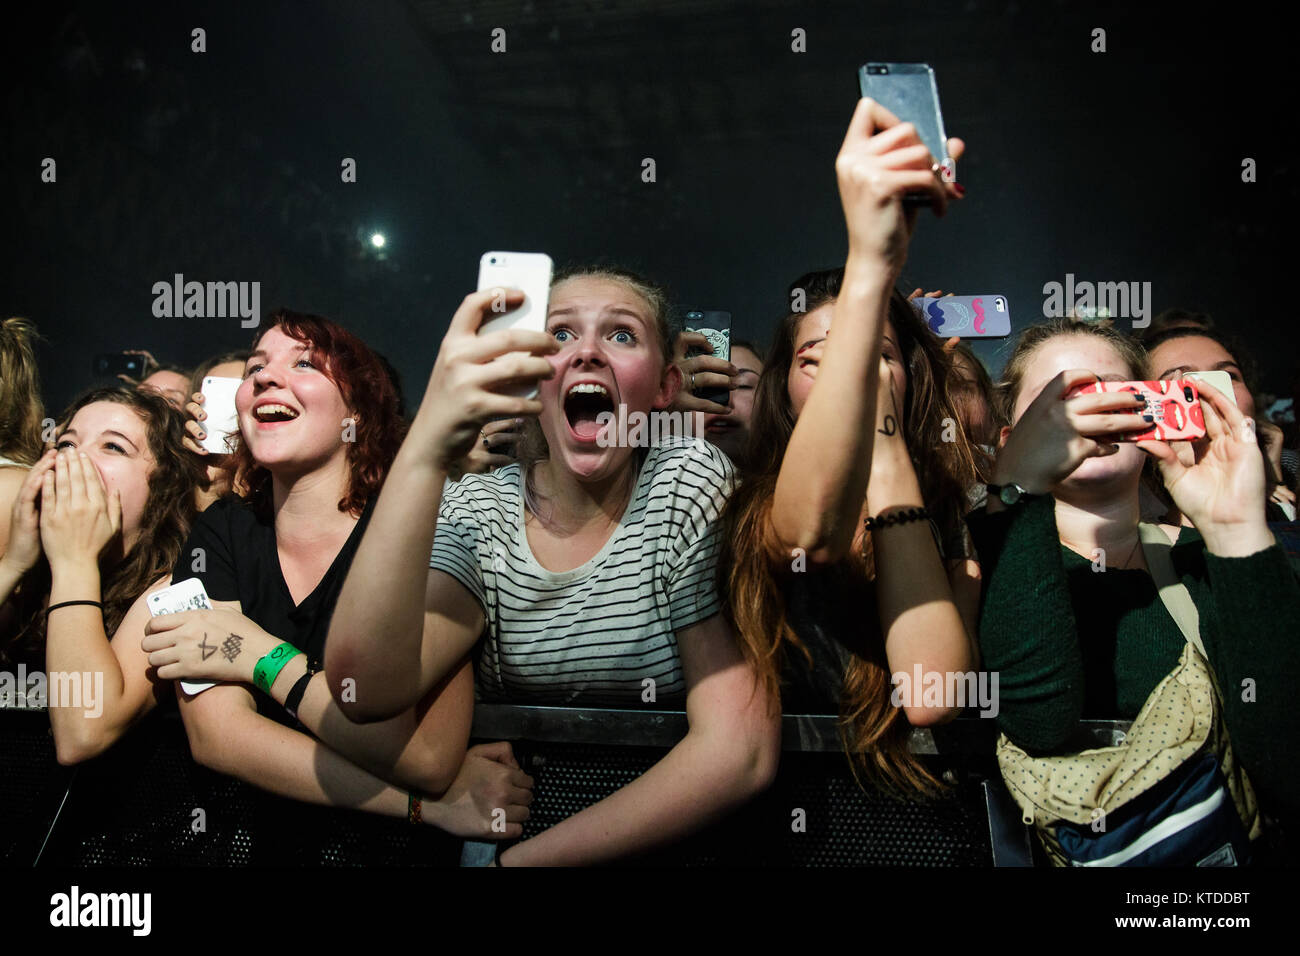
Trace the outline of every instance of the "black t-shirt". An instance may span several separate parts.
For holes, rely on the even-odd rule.
[[[811,661],[798,649],[788,649],[782,675],[782,709],[786,713],[840,714],[844,676],[855,656],[864,655],[868,630],[879,627],[873,585],[844,566],[803,571],[788,575],[783,581],[788,623],[808,651]]]
[[[198,576],[212,601],[240,601],[243,614],[279,640],[287,641],[305,654],[313,668],[322,668],[325,642],[334,607],[373,509],[373,500],[367,504],[359,521],[318,586],[296,607],[281,572],[272,517],[260,517],[249,503],[232,494],[220,498],[197,517],[172,576],[175,582]],[[281,706],[265,700],[259,690],[259,711],[284,723],[289,721]]]

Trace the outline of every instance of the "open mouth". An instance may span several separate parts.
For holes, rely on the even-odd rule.
[[[567,393],[564,400],[564,412],[570,428],[576,437],[583,441],[595,441],[603,425],[597,419],[603,413],[614,414],[614,404],[609,391],[603,386],[597,383],[579,383],[572,386]]]
[[[286,405],[278,403],[264,403],[253,409],[253,418],[260,424],[266,424],[288,422],[294,420],[300,413]]]

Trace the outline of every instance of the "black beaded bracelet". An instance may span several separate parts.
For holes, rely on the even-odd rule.
[[[926,507],[913,507],[876,517],[868,517],[864,519],[864,526],[869,532],[882,528],[916,521],[929,520],[930,516]]]

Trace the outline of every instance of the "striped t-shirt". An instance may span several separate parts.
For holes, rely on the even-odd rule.
[[[517,463],[485,475],[470,475],[445,489],[429,566],[452,575],[476,597],[486,613],[485,632],[475,668],[480,699],[552,704],[624,704],[643,700],[643,679],[652,678],[656,703],[681,699],[686,689],[674,634],[720,612],[715,580],[718,539],[716,520],[734,483],[732,464],[715,447],[700,439],[672,438],[650,449],[643,461],[629,506],[604,547],[584,565],[559,573],[543,569],[534,558],[524,530],[523,468]]]

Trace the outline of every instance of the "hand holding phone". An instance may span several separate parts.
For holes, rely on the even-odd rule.
[[[421,404],[404,445],[408,452],[447,475],[459,473],[464,459],[481,439],[485,424],[495,419],[536,417],[543,409],[537,397],[537,383],[556,374],[550,358],[561,346],[554,336],[546,332],[546,309],[536,298],[550,291],[531,281],[534,303],[527,326],[495,327],[508,322],[529,298],[529,291],[493,284],[491,270],[510,263],[502,258],[516,254],[488,253],[484,257],[479,283],[486,287],[466,297],[452,318],[438,351]],[[545,270],[550,258],[542,257]]]
[[[1140,431],[1150,426],[1136,395],[1126,391],[1108,391],[1083,394],[1082,388],[1096,384],[1096,374],[1086,369],[1064,370],[1048,382],[1016,421],[998,453],[994,469],[993,483],[999,485],[1014,484],[1032,494],[1047,493],[1088,459],[1115,453],[1115,443],[1123,433]]]
[[[1138,447],[1155,459],[1168,493],[1179,510],[1201,534],[1208,552],[1219,557],[1245,557],[1276,544],[1265,517],[1267,483],[1264,457],[1259,448],[1255,426],[1223,392],[1208,384],[1200,399],[1206,437],[1190,462],[1179,455],[1178,450],[1165,441],[1142,441]]]
[[[862,96],[874,100],[904,123],[911,123],[916,129],[918,137],[940,168],[939,175],[946,182],[956,182],[956,156],[949,156],[949,144],[945,133],[934,70],[926,63],[894,63],[870,62],[859,68],[859,86]],[[904,201],[909,204],[930,205],[932,200],[926,192],[909,192]]]
[[[239,433],[238,419],[235,404],[235,395],[243,380],[237,378],[219,377],[206,377],[202,384],[205,437],[200,444],[206,451],[216,454],[227,454],[234,451],[234,443],[238,441]]]
[[[694,363],[690,373],[691,380],[706,373],[705,369],[711,368],[710,381],[714,375],[725,374],[730,378],[730,372],[723,371],[723,365],[730,369],[731,335],[731,313],[726,311],[688,311],[684,331],[704,337],[711,350],[698,347],[689,347],[686,352],[687,359],[711,356],[718,362],[704,363]],[[730,407],[730,379],[724,386],[714,383],[712,388],[703,382],[691,390],[694,396],[704,401]],[[684,383],[690,389],[691,381]]]
[[[1009,335],[1011,330],[1009,307],[1005,295],[989,294],[990,295],[930,297],[914,298],[910,300],[928,326],[938,337],[946,339],[954,337],[967,338],[998,337]]]
[[[523,304],[511,311],[499,310],[499,314],[483,322],[479,329],[479,335],[500,329],[526,329],[541,332],[545,331],[550,287],[553,273],[553,265],[550,257],[542,253],[520,253],[499,251],[485,253],[480,260],[478,290],[499,289],[520,289],[525,295]],[[505,389],[502,393],[533,399],[539,393],[536,384]]]
[[[1146,404],[1137,413],[1145,416],[1150,426],[1142,430],[1118,433],[1109,436],[1112,441],[1135,442],[1147,440],[1168,441],[1194,441],[1205,436],[1206,427],[1196,385],[1189,379],[1117,382],[1113,381],[1097,381],[1079,388],[1077,394],[1116,393],[1129,393]]]
[[[202,609],[210,610],[212,606],[200,579],[196,578],[189,578],[149,595],[147,603],[152,616]],[[215,686],[216,682],[210,681],[199,682],[182,680],[181,685],[186,694],[195,695]]]
[[[860,99],[835,162],[836,175],[849,238],[849,262],[879,263],[896,278],[906,257],[915,219],[915,209],[906,209],[904,201],[909,194],[926,193],[937,216],[945,214],[949,200],[961,198],[962,190],[954,183],[944,183],[932,169],[932,159],[915,130],[904,126],[896,115],[871,98]],[[952,157],[960,156],[965,147],[958,139],[949,140]]]

